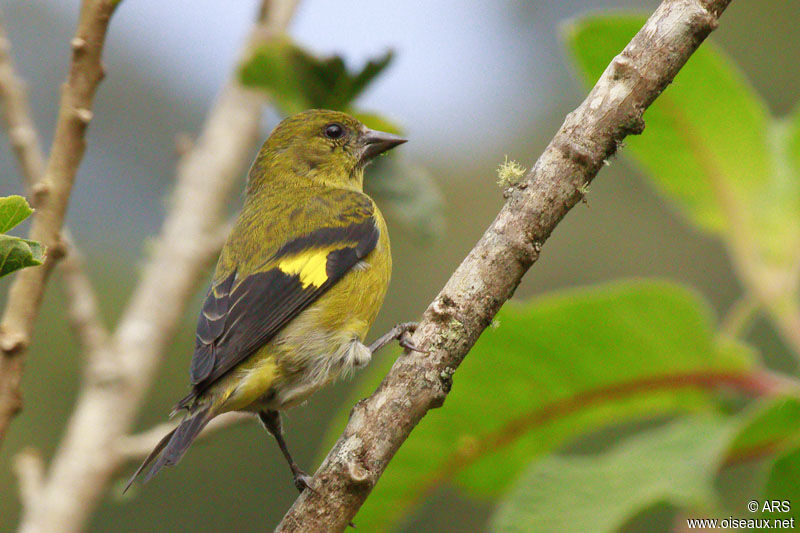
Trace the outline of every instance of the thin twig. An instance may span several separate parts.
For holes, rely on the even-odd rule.
[[[343,531],[354,517],[401,444],[429,409],[441,406],[450,390],[453,373],[502,305],[511,296],[526,271],[537,259],[543,243],[567,212],[582,198],[581,190],[593,179],[626,136],[643,131],[642,115],[718,23],[718,18],[731,0],[665,0],[625,49],[613,60],[583,103],[571,113],[527,177],[509,190],[509,198],[500,213],[425,312],[412,341],[428,353],[409,352],[399,358],[374,394],[354,407],[346,430],[324,461],[312,481],[313,491],[304,491],[276,528],[282,532]]]
[[[195,143],[179,162],[171,206],[132,296],[106,348],[88,353],[87,373],[63,438],[57,448],[45,478],[40,497],[25,505],[20,528],[21,532],[59,533],[80,531],[106,490],[113,475],[128,457],[124,452],[126,437],[135,421],[158,364],[173,339],[173,334],[199,281],[216,256],[223,239],[219,230],[226,212],[231,188],[250,157],[258,134],[265,96],[240,87],[235,71],[218,96]],[[272,0],[262,12],[264,16],[251,32],[242,52],[242,58],[249,57],[251,49],[283,32],[296,7],[297,0]]]
[[[760,302],[752,294],[748,292],[733,304],[722,321],[720,327],[721,334],[729,338],[739,338],[747,334],[747,332],[760,308]]]
[[[0,103],[5,111],[3,115],[4,123],[21,169],[26,186],[32,193],[33,186],[42,179],[45,167],[45,158],[39,141],[40,137],[33,121],[23,80],[17,75],[11,56],[11,46],[0,19]],[[75,244],[67,227],[62,232],[68,255],[62,263],[62,270],[69,300],[71,318],[79,341],[84,349],[92,350],[99,349],[99,344],[105,341],[108,335],[97,315],[96,306],[97,297],[85,271],[85,265],[80,251]]]
[[[38,132],[32,119],[24,82],[17,74],[11,57],[11,45],[0,19],[0,102],[4,110],[3,117],[6,129],[17,159],[20,165],[25,183],[29,190],[42,178],[45,167],[44,155],[40,145]],[[80,252],[75,245],[67,228],[63,229],[63,237],[68,253],[62,264],[62,269],[70,303],[70,315],[79,340],[85,349],[94,350],[107,338],[107,333],[96,313],[96,295],[85,272],[85,265]]]
[[[160,440],[177,426],[177,421],[160,424],[139,433],[125,436],[120,439],[118,443],[117,452],[122,460],[139,460],[149,454]],[[198,440],[208,437],[220,430],[253,418],[250,414],[239,412],[230,412],[214,418],[203,430],[198,437]]]
[[[45,263],[39,267],[26,269],[18,272],[10,289],[0,328],[0,444],[12,419],[22,406],[20,386],[26,351],[41,304],[48,278],[56,261],[63,255],[64,245],[61,232],[74,180],[85,150],[85,134],[92,117],[92,109],[95,92],[104,75],[101,59],[108,23],[120,0],[84,0],[81,5],[77,31],[72,41],[72,58],[69,74],[63,88],[53,144],[48,161],[40,181],[33,187],[34,213],[29,238],[42,243],[47,247]]]
[[[63,275],[64,286],[68,302],[68,314],[71,326],[83,351],[88,352],[94,352],[103,349],[107,346],[109,335],[101,320],[95,291],[87,274],[85,261],[82,254],[65,232],[65,239],[67,250],[65,259],[61,262],[61,271]]]
[[[39,452],[32,448],[26,448],[15,455],[12,466],[18,482],[21,501],[32,502],[36,500],[40,495],[44,476],[44,462]]]

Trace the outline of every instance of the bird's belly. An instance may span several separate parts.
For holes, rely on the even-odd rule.
[[[368,363],[371,357],[369,349],[362,342],[375,317],[386,292],[386,284],[370,284],[358,279],[362,271],[354,270],[347,274],[335,287],[284,327],[273,339],[241,365],[238,382],[234,408],[254,411],[287,409],[304,401],[317,390],[341,376],[350,374]]]

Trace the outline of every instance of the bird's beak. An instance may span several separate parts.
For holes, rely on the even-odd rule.
[[[394,134],[368,129],[361,135],[361,141],[363,148],[361,159],[367,161],[380,154],[408,141]]]

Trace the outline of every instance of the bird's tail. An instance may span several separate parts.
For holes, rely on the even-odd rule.
[[[206,407],[185,418],[175,429],[170,432],[159,442],[133,475],[125,486],[123,493],[127,490],[148,465],[153,462],[152,466],[141,482],[146,483],[165,466],[171,466],[178,462],[200,432],[212,418],[210,407]]]

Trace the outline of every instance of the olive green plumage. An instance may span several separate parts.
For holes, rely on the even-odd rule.
[[[301,473],[290,457],[280,434],[280,419],[276,412],[298,404],[325,384],[369,362],[372,351],[362,343],[383,302],[392,269],[387,227],[374,201],[362,192],[364,166],[376,155],[405,141],[393,135],[370,130],[347,114],[313,109],[287,118],[276,127],[260,151],[250,171],[243,209],[223,249],[197,324],[196,344],[191,366],[192,392],[175,407],[189,412],[176,430],[165,437],[132,477],[131,482],[150,462],[154,462],[144,481],[166,466],[176,463],[209,420],[222,413],[234,410],[257,412],[288,458],[297,484]]]

